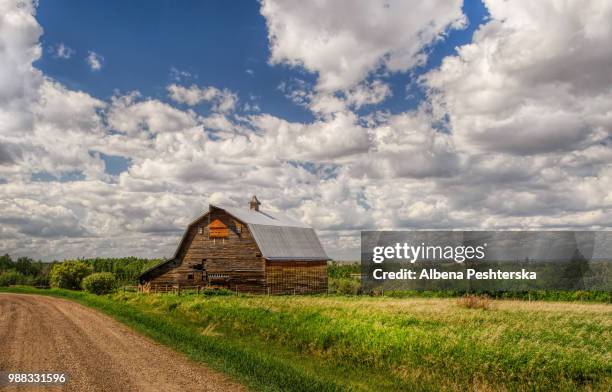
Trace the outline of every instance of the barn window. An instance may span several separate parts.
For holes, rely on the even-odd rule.
[[[207,276],[211,279],[229,279],[229,275],[225,274],[217,273],[211,273]]]
[[[199,226],[201,227],[198,227],[198,234],[203,234],[203,227]]]
[[[192,280],[194,279],[194,275],[192,274],[188,274],[187,278],[189,279],[187,280]]]
[[[212,222],[208,225],[209,231],[209,237],[212,238],[224,238],[228,237],[229,233],[227,225],[224,224],[221,220],[217,219]]]

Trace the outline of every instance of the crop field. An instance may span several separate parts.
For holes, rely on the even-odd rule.
[[[192,357],[233,375],[256,390],[285,390],[296,383],[304,386],[303,390],[484,390],[607,390],[612,381],[612,305],[563,302],[492,301],[485,308],[471,309],[456,299],[320,296],[280,297],[221,295],[145,295],[127,292],[100,297],[63,290],[48,290],[48,294],[68,297],[108,313],[147,335]]]

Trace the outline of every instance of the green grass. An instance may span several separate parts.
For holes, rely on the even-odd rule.
[[[150,337],[234,377],[256,390],[291,390],[314,391],[337,390],[414,390],[418,391],[509,390],[571,391],[576,390],[607,390],[612,382],[612,304],[598,304],[494,300],[492,310],[467,309],[458,305],[456,299],[319,296],[292,297],[173,295],[142,295],[135,293],[119,293],[102,297],[62,290],[41,291],[28,288],[10,288],[11,291],[48,294],[72,299],[105,312]]]

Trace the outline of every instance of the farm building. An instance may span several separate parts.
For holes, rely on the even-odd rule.
[[[154,292],[171,290],[180,287],[201,287],[224,288],[240,292],[282,294],[305,293],[322,293],[327,291],[327,256],[314,230],[300,222],[278,213],[262,211],[258,200],[254,195],[246,209],[209,205],[209,210],[188,226],[173,257],[146,271],[139,276],[140,290]]]

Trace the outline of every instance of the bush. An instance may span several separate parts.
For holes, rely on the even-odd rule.
[[[357,274],[361,274],[361,265],[358,263],[341,263],[333,261],[327,265],[327,269],[328,277],[336,279],[341,278],[351,278],[351,275]]]
[[[115,284],[115,277],[113,273],[107,272],[101,272],[97,273],[94,273],[84,278],[82,282],[82,288],[86,291],[95,294],[100,295],[109,293],[114,290]]]
[[[358,280],[350,278],[339,278],[335,279],[331,278],[329,280],[329,289],[330,293],[338,294],[351,295],[355,295],[360,294],[360,284]]]
[[[24,275],[14,270],[11,270],[0,273],[0,286],[21,285],[27,285],[32,283],[32,278]]]
[[[472,309],[477,309],[488,310],[492,308],[492,302],[488,296],[468,295],[460,298],[457,301],[458,306],[467,308]]]
[[[76,290],[80,289],[82,280],[91,273],[91,269],[89,265],[81,261],[66,261],[53,265],[53,266],[49,276],[51,287]]]
[[[32,285],[36,287],[44,287],[48,288],[50,284],[49,283],[49,276],[41,275],[34,277],[32,281]]]

